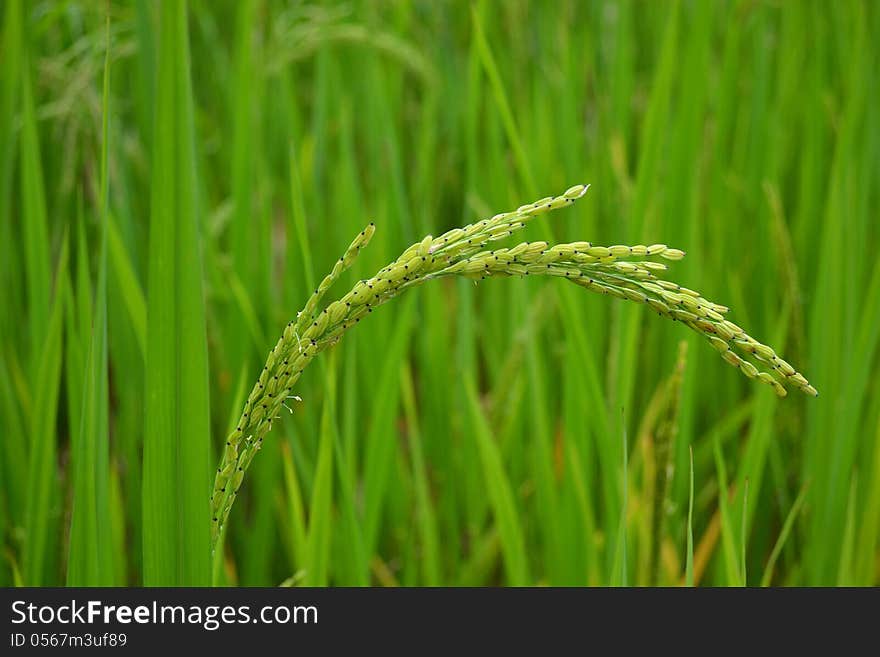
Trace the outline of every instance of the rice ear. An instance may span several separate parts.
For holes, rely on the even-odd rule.
[[[461,228],[455,228],[435,238],[429,235],[404,251],[398,259],[378,271],[372,278],[358,281],[350,292],[318,311],[325,293],[351,265],[376,230],[372,223],[358,235],[299,312],[296,320],[285,327],[246,403],[235,431],[230,436],[216,475],[212,503],[215,513],[211,547],[215,547],[246,471],[275,417],[305,368],[317,354],[337,343],[343,334],[374,309],[412,287],[440,277],[462,276],[477,280],[501,276],[541,275],[562,278],[591,291],[646,305],[661,316],[681,323],[705,337],[727,362],[741,371],[745,377],[767,384],[780,396],[787,394],[783,382],[815,397],[817,392],[804,377],[766,345],[759,342],[724,317],[729,308],[703,298],[698,292],[657,277],[667,266],[650,258],[678,261],[686,254],[665,244],[603,246],[584,241],[550,245],[545,242],[524,242],[511,248],[485,249],[488,242],[506,237],[526,226],[532,218],[568,205],[584,196],[590,185],[575,185],[558,197],[549,197]],[[770,371],[760,371],[758,364],[766,365]]]

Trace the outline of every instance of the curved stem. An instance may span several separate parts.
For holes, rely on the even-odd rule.
[[[785,382],[811,395],[818,394],[807,380],[768,346],[760,343],[724,317],[728,308],[705,299],[695,291],[658,278],[656,272],[664,271],[667,266],[650,258],[679,261],[685,254],[664,244],[599,246],[585,241],[550,246],[545,242],[524,242],[512,248],[486,249],[488,243],[509,237],[538,215],[570,205],[585,194],[589,186],[576,185],[557,197],[548,197],[464,227],[451,230],[437,238],[429,236],[405,250],[400,257],[368,279],[359,281],[346,295],[317,310],[326,292],[353,261],[375,231],[372,222],[355,239],[294,320],[288,323],[270,355],[246,402],[236,428],[228,435],[216,474],[212,498],[212,553],[216,553],[231,509],[245,473],[300,376],[315,356],[340,340],[342,335],[370,312],[409,289],[439,277],[462,276],[477,280],[501,276],[550,276],[562,278],[588,290],[644,304],[662,316],[678,321],[707,338],[726,360],[749,377],[771,386],[780,395],[786,395]],[[759,371],[760,364],[768,367],[770,371]]]

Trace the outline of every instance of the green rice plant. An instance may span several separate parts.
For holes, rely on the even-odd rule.
[[[35,392],[34,411],[31,417],[26,503],[24,521],[27,540],[24,554],[23,565],[25,581],[34,586],[39,586],[51,580],[55,556],[53,547],[55,517],[53,512],[58,494],[55,461],[57,450],[54,433],[58,402],[62,355],[62,310],[65,304],[65,287],[62,282],[66,276],[68,245],[65,237],[55,279],[55,292],[41,354],[39,359],[34,382]]]
[[[73,441],[73,494],[70,530],[67,579],[68,586],[107,586],[113,584],[113,563],[118,557],[114,554],[111,536],[108,354],[107,339],[107,263],[108,183],[107,158],[109,139],[110,32],[108,20],[103,83],[102,151],[100,163],[99,200],[101,235],[97,287],[95,293],[93,325],[82,331],[84,366],[78,370],[84,373],[80,392],[79,425]],[[87,274],[88,259],[81,248],[80,270]],[[82,313],[84,319],[92,314]]]
[[[679,322],[705,337],[721,354],[722,358],[748,377],[771,386],[778,395],[786,396],[785,383],[814,396],[818,394],[802,374],[762,343],[725,318],[728,307],[704,299],[699,293],[658,277],[667,266],[652,257],[675,261],[684,258],[684,252],[662,244],[598,246],[586,241],[551,245],[545,242],[523,242],[511,248],[485,249],[490,243],[507,238],[541,214],[570,205],[586,193],[590,185],[575,185],[557,197],[548,197],[464,227],[451,230],[436,238],[430,235],[405,250],[400,257],[368,279],[358,281],[350,292],[320,309],[325,294],[351,265],[376,232],[373,222],[360,232],[287,327],[271,352],[247,400],[235,429],[228,435],[216,473],[212,497],[212,546],[215,550],[246,472],[285,403],[297,398],[293,389],[305,369],[318,354],[337,343],[344,333],[379,306],[411,288],[441,277],[461,276],[476,281],[505,276],[549,276],[561,278],[591,291],[646,305],[661,316]],[[517,580],[523,580],[523,569],[513,568]],[[499,493],[499,501],[510,497]]]
[[[689,450],[689,490],[686,538],[686,555],[685,578],[685,585],[692,587],[694,584],[693,562],[694,558],[693,541],[693,499],[694,495],[693,474],[693,451],[691,447]]]
[[[677,432],[677,426],[680,403],[681,385],[686,364],[687,343],[683,342],[679,344],[679,353],[675,369],[666,386],[665,395],[665,407],[663,415],[657,427],[654,442],[654,474],[651,498],[652,502],[651,519],[651,544],[650,559],[648,571],[650,584],[656,584],[659,579],[659,555],[665,517],[668,504],[668,496],[669,476],[672,471],[671,454]]]
[[[0,16],[0,586],[78,583],[270,585],[284,581],[346,585],[663,584],[877,585],[880,572],[880,306],[877,205],[880,200],[879,50],[880,4],[867,0],[827,3],[594,1],[433,3],[327,2],[5,2]],[[211,538],[213,473],[245,405],[275,402],[253,385],[275,332],[290,321],[283,344],[302,374],[294,383],[282,379],[279,359],[268,377],[306,399],[277,422],[218,537]],[[410,274],[395,257],[426,232],[437,235],[547,190],[564,189],[568,180],[593,181],[588,204],[532,222],[507,241],[489,241],[502,226],[472,225],[471,244],[438,244],[421,270]],[[381,228],[300,317],[294,317],[368,216]],[[808,371],[823,398],[778,400],[769,389],[813,388],[730,323],[731,319]],[[668,383],[680,341],[688,343],[672,434]],[[377,311],[314,367],[305,366],[370,311]],[[735,317],[668,280],[702,289],[737,310]],[[373,275],[393,260],[408,281]],[[705,340],[745,375],[730,377]],[[239,439],[238,457],[248,437],[275,415],[268,413]],[[416,285],[422,289],[382,310],[385,301]]]
[[[769,586],[772,580],[775,566],[783,547],[790,535],[796,518],[805,500],[808,489],[805,485],[800,491],[786,516],[780,533],[775,543],[765,566],[764,572],[761,579],[761,587]]]
[[[159,84],[157,93],[150,236],[150,264],[148,277],[144,453],[143,460],[143,548],[145,585],[207,585],[211,582],[210,539],[204,496],[210,485],[210,451],[208,365],[202,267],[197,212],[189,49],[186,2],[178,0],[160,4],[161,43],[159,49]]]

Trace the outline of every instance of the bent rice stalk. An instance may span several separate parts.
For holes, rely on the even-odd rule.
[[[360,281],[346,295],[318,310],[325,293],[352,264],[361,249],[369,242],[376,228],[371,222],[355,239],[278,340],[246,402],[240,420],[227,439],[216,475],[212,497],[212,550],[215,550],[245,473],[286,400],[291,399],[294,385],[315,356],[340,340],[343,334],[376,308],[410,288],[441,277],[462,276],[477,280],[491,277],[540,275],[559,277],[592,291],[644,304],[662,316],[681,323],[705,337],[720,353],[722,358],[747,376],[772,387],[779,396],[786,396],[785,383],[813,396],[818,394],[805,378],[768,346],[751,337],[744,330],[724,317],[729,308],[707,300],[695,291],[658,277],[667,267],[653,258],[675,261],[684,257],[684,252],[662,244],[598,246],[586,241],[549,246],[546,242],[523,242],[514,247],[491,250],[485,247],[520,230],[536,216],[571,204],[585,194],[589,185],[575,185],[559,196],[544,198],[511,211],[448,232],[436,238],[429,236],[405,250],[401,256],[369,279]]]

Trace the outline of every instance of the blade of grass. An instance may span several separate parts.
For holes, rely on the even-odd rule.
[[[749,486],[749,481],[747,478],[744,483],[740,533],[740,570],[742,585],[747,587],[746,551],[747,541],[748,496]]]
[[[649,583],[656,586],[660,575],[660,548],[664,540],[666,519],[668,504],[669,476],[672,469],[672,457],[674,453],[680,419],[682,383],[687,354],[687,342],[682,341],[679,345],[678,359],[674,371],[666,385],[664,407],[653,436],[654,474],[651,496],[651,546],[649,566]]]
[[[693,513],[694,491],[694,472],[693,447],[689,445],[689,496],[687,522],[686,568],[685,577],[685,585],[689,587],[694,587],[694,553],[693,530]]]
[[[841,549],[838,561],[837,578],[836,585],[840,587],[849,587],[854,585],[854,565],[855,557],[854,552],[856,527],[856,512],[858,484],[858,476],[853,476],[850,486],[846,509],[844,529],[841,545]]]
[[[47,219],[45,188],[38,127],[35,111],[32,84],[28,73],[28,57],[26,54],[22,80],[22,108],[21,169],[22,225],[23,230],[28,314],[28,331],[31,342],[31,373],[35,375],[41,356],[48,325],[50,309],[50,246]]]
[[[439,586],[442,581],[440,566],[440,543],[437,530],[436,518],[430,494],[428,475],[422,444],[423,439],[416,407],[412,374],[408,365],[404,364],[401,373],[402,400],[407,425],[416,498],[416,511],[420,537],[423,575],[419,582],[429,586]]]
[[[11,527],[23,527],[24,510],[26,505],[27,477],[27,469],[20,466],[28,462],[28,443],[24,440],[1,440],[0,446],[2,450],[3,486],[5,490],[8,513],[8,521]],[[7,361],[7,355],[4,348],[0,347],[0,408],[3,418],[3,430],[6,436],[22,436],[26,434],[27,418],[22,417],[10,380],[11,375]]]
[[[507,583],[513,586],[527,586],[530,582],[524,537],[519,520],[519,516],[510,484],[501,460],[501,456],[495,443],[481,407],[474,383],[467,377],[464,383],[470,410],[471,429],[479,451],[485,485],[490,501],[500,537]]]
[[[334,418],[336,379],[334,367],[327,367],[325,390],[327,394],[323,405],[316,472],[309,510],[308,555],[303,583],[306,586],[326,586],[328,582],[328,573],[331,535],[333,523],[332,505],[333,499],[333,465],[335,434],[336,430]]]
[[[338,572],[344,571],[343,560],[347,566],[347,579],[355,586],[369,586],[370,560],[366,550],[364,532],[358,513],[356,475],[352,465],[350,451],[346,449],[341,432],[337,431],[335,435],[336,439],[334,443],[336,468],[340,486],[340,539],[342,543]]]
[[[293,572],[299,572],[302,564],[306,558],[308,547],[305,514],[300,485],[293,462],[289,445],[285,442],[282,447],[283,469],[291,535],[292,562],[291,567]]]
[[[507,136],[514,154],[518,169],[523,179],[525,190],[530,197],[537,196],[536,187],[527,156],[518,132],[511,108],[504,90],[504,86],[483,29],[479,11],[476,6],[472,4],[471,11],[471,23],[473,28],[476,47],[493,92]]]
[[[874,436],[874,442],[873,455],[870,462],[869,480],[868,489],[865,500],[865,508],[859,534],[857,550],[859,581],[868,584],[877,583],[877,570],[880,566],[877,562],[876,556],[878,552],[878,535],[880,535],[880,416],[878,416],[877,427]]]
[[[791,532],[798,514],[805,500],[809,486],[804,484],[790,509],[786,517],[782,528],[769,557],[762,576],[760,586],[767,587],[771,585],[776,563]]]
[[[73,467],[73,491],[67,578],[67,586],[106,586],[114,584],[114,559],[109,494],[110,483],[109,454],[107,315],[107,263],[108,185],[107,170],[109,123],[110,50],[109,35],[110,23],[107,19],[107,47],[105,51],[102,112],[103,116],[99,209],[101,232],[98,277],[86,365],[82,373],[82,401],[79,436],[71,455]]]
[[[368,432],[363,442],[366,450],[363,476],[364,512],[363,524],[367,554],[375,552],[379,533],[381,516],[395,444],[395,416],[399,400],[399,369],[409,348],[409,337],[413,327],[415,298],[406,299],[395,320],[396,326],[386,345],[383,368],[372,394],[374,400]]]
[[[159,47],[155,117],[148,298],[145,424],[143,480],[143,524],[144,584],[148,586],[167,585],[208,585],[211,580],[210,545],[210,447],[207,344],[196,194],[196,180],[186,3],[182,0],[159,4],[161,39]]]
[[[622,482],[622,502],[616,539],[613,565],[610,579],[613,585],[624,587],[628,585],[627,568],[627,526],[628,504],[628,473],[629,469],[628,456],[627,436],[625,426],[623,432],[623,441],[622,455],[623,459]]]
[[[52,528],[58,523],[56,504],[58,475],[57,471],[56,418],[57,414],[62,354],[62,310],[65,304],[63,279],[66,275],[68,252],[68,241],[65,233],[55,280],[55,297],[48,320],[48,330],[40,352],[40,358],[34,383],[36,392],[30,424],[31,441],[28,464],[28,479],[25,518],[25,543],[23,559],[24,581],[28,586],[38,586],[56,583],[56,577],[50,566],[55,560],[49,549],[53,543]]]
[[[246,298],[250,313],[230,312],[226,320],[230,326],[227,349],[230,364],[234,372],[253,350],[247,338],[248,333],[254,334],[253,307],[249,305],[250,296],[255,293],[258,280],[257,270],[261,264],[254,245],[258,241],[253,200],[255,160],[253,110],[255,104],[254,89],[253,35],[257,4],[254,0],[243,0],[237,3],[234,22],[235,36],[234,74],[230,105],[233,109],[231,167],[233,214],[230,229],[230,247],[232,258],[232,289],[239,304]]]
[[[16,121],[21,87],[22,55],[23,48],[22,7],[20,0],[9,0],[5,5],[2,38],[0,42],[0,243],[7,245],[13,243],[12,188],[17,136]],[[1,336],[14,331],[13,317],[19,315],[20,307],[20,257],[14,249],[6,249],[0,265],[0,284],[8,296],[4,306],[6,318],[0,319]]]
[[[14,244],[13,187],[18,133],[16,123],[20,96],[23,49],[22,4],[19,0],[9,0],[4,7],[2,37],[0,41],[0,245]],[[0,409],[3,418],[2,429],[6,436],[26,436],[27,432],[24,428],[28,420],[17,402],[12,379],[13,372],[7,360],[7,350],[12,349],[20,331],[14,319],[22,315],[21,289],[26,285],[21,272],[24,267],[18,249],[5,249],[0,260],[0,287],[5,291],[0,322]],[[6,507],[3,514],[2,537],[10,536],[15,529],[24,526],[28,471],[23,465],[28,463],[28,440],[0,440],[0,462],[3,478],[3,503]],[[13,552],[8,548],[2,562],[10,564],[9,580],[21,579]],[[5,585],[7,572],[2,574]]]
[[[736,539],[730,515],[728,498],[729,492],[726,467],[720,445],[716,435],[713,445],[718,483],[718,506],[720,511],[723,552],[725,569],[728,585],[737,586],[743,586],[742,576],[737,562]]]
[[[113,268],[113,275],[122,292],[121,296],[128,312],[129,317],[142,357],[146,359],[146,318],[147,312],[144,294],[133,265],[112,215],[108,211],[107,225],[108,251]]]

